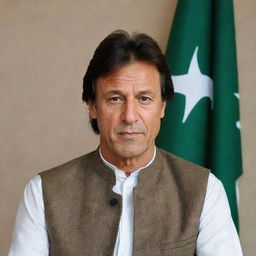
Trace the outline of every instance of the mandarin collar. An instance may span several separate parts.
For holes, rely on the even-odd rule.
[[[110,163],[101,155],[99,147],[95,151],[93,155],[93,159],[95,164],[95,169],[99,175],[105,179],[106,181],[111,182],[114,186],[115,182],[115,176],[116,178],[115,170],[119,170],[120,171],[117,167]],[[153,156],[152,158],[145,166],[141,167],[132,173],[134,175],[139,176],[139,180],[140,182],[146,180],[151,177],[158,173],[159,167],[159,161],[161,161],[161,157],[159,153],[159,148],[155,147]]]

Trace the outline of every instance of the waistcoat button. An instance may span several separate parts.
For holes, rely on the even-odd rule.
[[[118,202],[119,201],[115,198],[113,198],[108,201],[108,202],[111,206],[115,206]]]

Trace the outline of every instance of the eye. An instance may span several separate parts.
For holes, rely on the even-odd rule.
[[[148,104],[153,100],[149,97],[145,96],[141,96],[139,99],[141,103],[142,102],[144,104]]]
[[[120,97],[113,97],[109,99],[112,101],[119,101],[120,99]]]
[[[111,103],[118,103],[122,101],[122,98],[118,96],[113,96],[115,97],[111,97],[107,100]]]

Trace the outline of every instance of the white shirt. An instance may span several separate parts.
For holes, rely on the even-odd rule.
[[[241,256],[242,252],[238,236],[231,215],[227,197],[222,184],[214,175],[210,173],[208,180],[206,195],[200,219],[199,234],[197,239],[196,250],[198,256]],[[15,226],[13,234],[12,241],[8,256],[49,256],[49,244],[44,212],[44,208],[41,177],[38,175],[27,183],[17,214]],[[133,223],[134,213],[133,190],[138,184],[138,175],[141,169],[145,168],[152,163],[155,157],[155,152],[152,160],[145,166],[137,170],[127,177],[124,172],[120,170],[104,159],[101,154],[101,157],[105,164],[111,168],[115,172],[116,178],[116,183],[112,191],[121,195],[123,204],[118,233],[114,250],[114,256],[132,256],[133,240]]]

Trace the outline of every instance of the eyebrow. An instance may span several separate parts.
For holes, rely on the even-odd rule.
[[[141,95],[145,94],[149,95],[153,95],[152,96],[156,94],[150,90],[142,90],[144,91],[140,91],[139,94]]]
[[[111,95],[118,94],[122,94],[122,91],[120,90],[111,90],[107,92],[106,95]]]
[[[106,95],[111,95],[118,94],[122,95],[124,93],[120,90],[111,90],[107,92]],[[141,90],[143,91],[139,91],[138,94],[140,95],[147,94],[151,95],[155,95],[152,91],[148,90]]]

